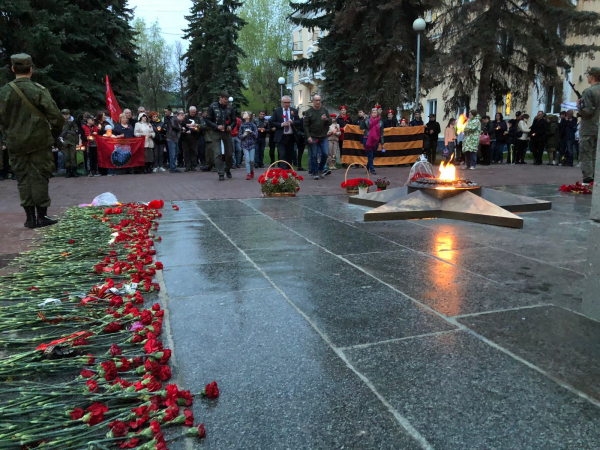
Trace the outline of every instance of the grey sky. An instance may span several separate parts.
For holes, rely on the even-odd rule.
[[[147,24],[151,24],[157,19],[166,41],[172,45],[178,40],[182,40],[183,34],[182,29],[186,28],[188,23],[184,16],[188,14],[192,5],[192,0],[129,0],[128,5],[130,8],[135,9],[135,17],[143,18]],[[183,41],[184,49],[188,44]]]

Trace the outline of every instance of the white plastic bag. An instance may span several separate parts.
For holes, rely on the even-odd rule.
[[[424,155],[421,155],[420,158],[412,167],[406,184],[409,184],[421,178],[435,178],[435,177],[432,165],[429,163]]]
[[[93,199],[91,206],[109,206],[114,205],[118,203],[118,200],[115,195],[109,192],[104,192],[106,193],[101,194]]]

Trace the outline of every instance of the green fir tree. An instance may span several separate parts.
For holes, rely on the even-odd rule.
[[[81,0],[0,0],[0,83],[4,84],[15,77],[10,70],[10,54],[27,53],[31,55],[35,66],[33,79],[48,88],[59,106],[69,108],[73,111],[94,111],[105,108],[105,75],[109,76],[113,90],[122,107],[133,106],[138,103],[138,92],[137,79],[140,69],[136,57],[131,24],[132,14],[126,5],[126,0],[101,0],[93,3]]]
[[[600,49],[591,39],[600,33],[600,16],[593,12],[578,11],[572,1],[563,0],[525,0],[517,1],[481,0],[444,0],[440,6],[440,12],[430,27],[430,34],[436,36],[438,54],[430,64],[429,76],[446,86],[445,111],[447,115],[453,115],[458,107],[468,105],[472,95],[476,93],[477,97],[476,109],[480,115],[489,114],[489,104],[493,101],[500,105],[506,93],[511,92],[513,107],[525,106],[532,83],[545,90],[554,86],[557,102],[561,101],[563,81],[576,56],[592,54]],[[572,38],[588,37],[587,44],[573,44]]]
[[[310,0],[304,3],[291,2],[291,7],[297,12],[290,18],[293,23],[311,29],[322,30],[324,35],[318,42],[318,49],[311,58],[287,62],[289,68],[309,68],[315,71],[324,68],[325,80],[322,87],[326,102],[331,106],[348,105],[351,109],[370,108],[377,103],[392,109],[406,102],[413,102],[415,97],[417,36],[411,26],[415,19],[424,15],[438,1],[402,0],[336,0],[330,1]],[[432,53],[432,44],[424,37],[421,42],[421,56],[426,57]],[[425,89],[431,85],[427,80],[423,80]]]
[[[190,15],[185,17],[189,22],[184,38],[189,40],[189,46],[187,52],[183,55],[187,60],[187,65],[184,74],[187,80],[187,104],[203,107],[217,100],[220,91],[225,90],[234,98],[234,104],[238,110],[247,101],[241,92],[245,87],[239,69],[239,60],[245,56],[238,43],[238,39],[240,31],[246,22],[235,13],[242,6],[242,2],[231,0],[198,0],[193,5]]]

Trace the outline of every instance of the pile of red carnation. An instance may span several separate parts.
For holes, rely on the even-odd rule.
[[[417,172],[410,178],[409,182],[412,183],[422,178],[434,178],[434,176],[428,173],[424,172]]]
[[[286,170],[277,168],[275,169],[270,169],[264,174],[259,176],[258,181],[261,186],[261,191],[265,197],[280,194],[285,194],[289,196],[295,196],[296,192],[300,190],[299,182],[303,181],[303,177],[299,175],[294,171],[290,169]]]
[[[355,179],[350,179],[345,181],[341,183],[341,187],[344,188],[358,189],[359,185],[364,186],[372,186],[375,184],[370,179],[360,178],[353,178]]]
[[[570,185],[562,185],[559,189],[559,191],[567,193],[582,194],[588,194],[586,195],[592,194],[592,189],[594,184],[593,182],[588,185],[584,185],[580,182]]]

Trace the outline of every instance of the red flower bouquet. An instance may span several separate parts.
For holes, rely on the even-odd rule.
[[[371,180],[363,178],[355,178],[351,179],[345,181],[340,184],[342,188],[346,189],[347,193],[352,194],[357,194],[359,187],[367,187],[375,185]]]
[[[296,192],[300,190],[299,183],[304,178],[291,169],[287,170],[277,168],[273,169],[269,168],[264,174],[259,176],[258,181],[261,186],[261,191],[264,197],[283,196],[295,196]]]
[[[590,183],[589,185],[584,185],[580,182],[578,182],[573,185],[562,185],[559,189],[559,191],[567,193],[582,194],[587,195],[592,194],[593,187],[594,183]]]

